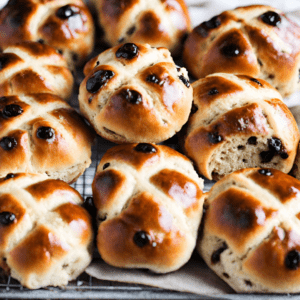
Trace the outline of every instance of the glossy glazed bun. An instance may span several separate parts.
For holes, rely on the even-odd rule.
[[[186,70],[176,66],[168,50],[164,48],[153,48],[146,44],[139,44],[127,43],[107,50],[91,60],[86,65],[84,71],[86,76],[80,86],[79,97],[80,110],[93,126],[98,134],[107,139],[117,143],[126,143],[145,142],[156,143],[161,142],[176,134],[187,121],[191,107],[193,94]]]
[[[207,264],[213,270],[237,292],[247,293],[251,292],[266,293],[299,293],[300,289],[300,235],[299,231],[300,201],[300,181],[275,169],[245,169],[231,174],[215,184],[210,191],[205,202],[205,214],[202,222],[203,228],[197,248]]]
[[[109,45],[114,46],[118,44],[126,42],[141,43],[146,43],[156,47],[165,47],[169,49],[173,55],[177,56],[181,54],[183,43],[187,35],[191,29],[191,25],[188,10],[184,0],[122,0],[118,1],[104,0],[93,0],[98,13],[98,21],[105,34],[104,38]]]
[[[203,180],[199,178],[190,161],[185,157],[169,147],[150,144],[128,144],[116,146],[108,150],[100,161],[92,186],[95,205],[98,211],[99,226],[97,240],[98,249],[103,259],[108,263],[114,266],[128,268],[146,268],[158,273],[164,273],[176,270],[188,261],[195,246],[198,228],[202,214],[203,196],[202,198]]]
[[[92,259],[93,235],[90,217],[86,210],[81,207],[83,200],[79,193],[63,181],[50,179],[44,174],[12,174],[0,180],[0,267],[26,287],[32,289],[49,286],[63,286],[83,272]]]
[[[194,107],[186,128],[183,145],[186,155],[192,159],[200,173],[209,179],[217,180],[230,173],[239,169],[253,167],[261,167],[274,168],[286,173],[291,170],[297,150],[299,139],[299,132],[295,119],[283,101],[278,91],[265,81],[244,75],[236,75],[220,73],[210,75],[193,83],[194,97]]]
[[[94,25],[92,17],[86,5],[80,0],[56,0],[46,1],[24,0],[10,0],[4,8],[0,12],[0,26],[1,48],[10,45],[24,41],[33,41],[48,44],[55,48],[61,54],[66,58],[70,67],[82,64],[93,50],[94,44]]]
[[[275,87],[280,92],[283,97],[287,96],[298,90],[300,86],[299,79],[300,57],[300,27],[287,18],[281,11],[270,6],[256,5],[251,6],[241,7],[236,9],[224,12],[208,21],[202,23],[196,27],[186,41],[184,48],[183,59],[187,68],[195,78],[202,78],[210,74],[220,72],[247,75],[265,80]]]
[[[34,42],[25,42],[10,46],[7,46],[0,55],[0,96],[19,95],[39,93],[51,93],[57,95],[66,100],[70,99],[73,89],[73,84],[74,80],[71,71],[68,69],[66,60],[60,55],[50,46]]]
[[[46,94],[34,94],[23,96],[10,96],[0,98],[0,109],[1,113],[0,124],[0,178],[9,173],[22,172],[39,173],[46,174],[51,178],[63,180],[70,183],[75,181],[91,163],[91,148],[94,137],[94,133],[90,126],[88,126],[80,115],[64,101],[56,95]]]

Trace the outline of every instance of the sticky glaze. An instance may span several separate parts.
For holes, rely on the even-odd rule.
[[[281,227],[275,227],[270,237],[262,242],[257,248],[251,251],[244,263],[243,266],[246,270],[260,282],[266,286],[271,287],[276,286],[277,290],[284,288],[285,290],[299,282],[300,276],[300,268],[293,270],[286,267],[285,260],[288,253],[293,250],[297,250],[300,251],[300,235],[296,231]]]
[[[209,76],[211,77],[204,78],[201,82],[201,84],[193,85],[194,91],[194,99],[202,105],[212,105],[218,99],[225,98],[223,97],[237,96],[237,94],[243,92],[243,88],[239,85],[223,77],[215,76]],[[211,92],[215,90],[218,92]]]
[[[103,172],[98,173],[95,177],[92,186],[94,199],[94,203],[97,209],[100,210],[108,205],[120,192],[123,186],[126,182],[126,177],[122,172],[112,169],[111,170],[107,170]]]
[[[138,21],[140,25],[140,28],[136,33],[134,37],[137,40],[144,41],[146,42],[146,40],[151,44],[155,43],[159,43],[162,40],[168,41],[170,38],[168,33],[168,29],[153,11],[144,11],[146,12],[142,13]]]
[[[84,244],[88,242],[91,238],[92,234],[91,225],[91,219],[87,211],[78,205],[76,205],[72,203],[67,203],[57,207],[53,212],[57,212],[64,221],[69,224],[70,227],[73,231],[75,236],[79,237],[81,239],[81,243]]]
[[[79,193],[68,185],[68,184],[64,182],[65,181],[49,179],[44,181],[33,184],[27,187],[26,190],[28,192],[34,197],[36,201],[46,201],[51,197],[59,196],[60,195],[64,195],[64,198],[70,201],[72,201],[75,197],[76,199],[78,198],[82,199]]]
[[[149,76],[154,75],[157,79],[157,83],[148,83],[155,92],[160,95],[161,99],[162,99],[162,103],[168,111],[173,112],[176,107],[176,105],[182,98],[184,94],[183,90],[178,86],[178,80],[174,79],[166,68],[170,68],[172,65],[169,63],[158,63],[153,66],[148,68],[143,72],[140,75],[141,80],[145,81]]]
[[[130,84],[115,92],[111,97],[103,112],[97,116],[95,122],[102,123],[105,121],[105,128],[121,136],[126,137],[128,142],[129,138],[133,142],[138,140],[139,142],[156,141],[155,132],[159,138],[160,137],[168,134],[170,130],[170,125],[164,123],[158,109],[161,105],[160,104],[152,105],[150,97],[144,90],[136,86],[132,87]],[[126,98],[126,89],[137,91],[141,96],[142,101],[135,104],[130,103]],[[181,111],[176,106],[176,120],[181,118]],[[175,113],[169,115],[167,119],[169,123],[175,119]],[[183,101],[181,101],[180,106],[183,116],[186,112],[186,108],[183,107]],[[114,121],[118,119],[118,124]],[[118,125],[122,123],[122,126]],[[126,141],[125,138],[122,140]]]
[[[227,241],[228,246],[233,247],[236,251],[241,252],[247,248],[247,244],[259,234],[264,228],[264,227],[269,220],[277,215],[277,211],[274,209],[265,207],[260,201],[246,192],[235,188],[230,188],[216,197],[213,201],[206,213],[206,225],[211,229],[213,233]]]
[[[44,226],[40,225],[14,248],[9,254],[7,258],[8,263],[23,277],[23,275],[26,279],[28,273],[35,274],[43,274],[50,271],[49,270],[53,265],[58,260],[62,259],[67,254],[71,247],[65,242],[61,240],[51,231]]]
[[[130,203],[127,209],[122,212],[118,217],[101,223],[98,233],[98,248],[102,258],[111,264],[117,266],[128,266],[130,265],[142,267],[151,264],[158,267],[162,264],[167,267],[171,267],[176,264],[181,257],[184,250],[186,237],[179,229],[174,226],[173,222],[173,218],[169,211],[155,200],[149,193],[145,192],[136,196]],[[149,236],[149,243],[140,248],[134,241],[134,235],[140,231],[145,231]],[[170,252],[170,256],[165,254]]]
[[[299,196],[300,190],[300,181],[277,170],[272,169],[272,174],[274,175],[269,176],[265,176],[258,171],[260,170],[253,171],[248,177],[250,178],[259,185],[274,195],[280,202],[285,203],[291,201]]]
[[[189,208],[198,201],[202,194],[202,192],[194,181],[182,174],[174,170],[165,169],[150,178],[150,182],[160,189],[166,194],[185,208]]]
[[[143,167],[147,166],[151,166],[152,164],[157,163],[161,158],[161,154],[160,147],[154,147],[158,150],[155,152],[148,153],[138,152],[133,149],[138,145],[136,144],[128,144],[126,145],[119,145],[112,148],[107,151],[103,157],[104,162],[105,161],[109,161],[113,160],[122,161],[131,165],[138,170],[139,170]]]
[[[240,73],[249,75],[254,77],[258,75],[259,69],[256,56],[247,38],[243,32],[239,29],[231,29],[215,40],[210,49],[203,57],[203,63],[201,67],[201,77],[206,75],[215,73],[219,72],[232,73]]]

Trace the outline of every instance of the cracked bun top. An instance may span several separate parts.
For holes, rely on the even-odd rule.
[[[269,6],[257,5],[241,7],[229,11],[226,11],[201,24],[193,29],[184,46],[183,59],[186,66],[193,76],[197,78],[202,78],[210,74],[220,72],[238,74],[243,74],[266,80],[276,88],[284,98],[298,90],[300,86],[299,79],[300,57],[300,27],[287,18],[280,10]]]
[[[98,134],[107,139],[117,143],[151,142],[156,143],[166,140],[175,134],[187,121],[191,107],[193,94],[186,70],[175,65],[169,51],[165,48],[153,48],[146,44],[126,43],[107,50],[89,61],[84,68],[85,78],[80,86],[79,97],[80,110],[93,126]]]

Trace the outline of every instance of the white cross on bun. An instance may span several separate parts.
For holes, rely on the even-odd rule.
[[[5,48],[1,54],[0,52],[0,96],[17,95],[37,93],[51,93],[57,95],[66,100],[70,99],[73,89],[73,84],[74,80],[71,72],[68,68],[67,63],[63,57],[55,51],[55,49],[49,46],[34,42],[23,42]]]
[[[81,65],[93,50],[94,44],[94,25],[92,17],[85,3],[81,0],[55,0],[47,1],[25,0],[9,0],[6,6],[0,12],[0,25],[1,47],[6,47],[10,45],[24,41],[31,41],[43,43],[50,45],[66,58],[71,69],[76,65]]]
[[[91,163],[91,147],[95,136],[91,127],[87,125],[81,116],[63,100],[56,95],[46,94],[34,94],[22,96],[9,96],[0,98],[0,178],[9,173],[21,172],[40,173],[46,174],[51,178],[63,180],[70,183],[75,181]]]
[[[300,181],[275,169],[260,169],[256,168],[240,170],[230,174],[214,185],[208,194],[204,206],[204,212],[197,249],[209,267],[213,270],[237,292],[248,293],[300,293]]]
[[[292,114],[284,103],[279,92],[264,80],[244,75],[236,75],[221,73],[216,73],[208,76],[193,83],[194,95],[194,108],[187,125],[183,145],[186,155],[193,160],[200,173],[209,179],[217,180],[230,173],[239,169],[253,167],[260,167],[275,168],[287,174],[291,169],[297,152],[299,140],[299,131],[295,120]]]
[[[156,47],[165,47],[169,49],[172,54],[176,56],[181,55],[184,40],[191,29],[191,24],[187,7],[183,0],[170,0],[166,1],[156,0],[121,0],[117,1],[107,0],[93,0],[98,14],[98,20],[100,25],[104,32],[104,37],[107,43],[111,46],[126,42],[141,43],[146,43]]]
[[[104,261],[114,266],[128,268],[146,268],[157,273],[167,273],[178,269],[189,260],[195,246],[199,224],[202,215],[203,197],[202,191],[203,187],[203,180],[199,178],[191,163],[185,156],[166,146],[140,143],[115,146],[107,151],[100,162],[92,186],[93,191],[94,203],[98,211],[98,218],[99,224],[97,240],[98,249]]]
[[[300,26],[295,23],[285,16],[283,12],[270,6],[258,5],[251,6],[239,7],[233,10],[226,11],[201,24],[193,29],[184,46],[183,56],[184,64],[194,77],[198,78],[202,78],[210,74],[220,72],[236,74],[242,74],[266,80],[272,85],[285,97],[300,89],[299,75],[300,63]]]
[[[71,280],[75,279],[91,263],[93,246],[93,234],[90,217],[87,211],[82,207],[83,200],[79,193],[63,181],[50,179],[46,175],[18,173],[20,174],[10,174],[6,177],[0,179],[0,267],[26,287],[32,289],[49,286],[64,286]]]
[[[99,135],[111,141],[118,143],[133,143],[140,142],[159,143],[175,135],[187,121],[191,107],[193,94],[186,70],[176,66],[167,48],[153,48],[146,44],[139,44],[127,43],[112,48],[105,51],[88,62],[84,70],[86,76],[80,86],[79,97],[80,110],[89,121]]]

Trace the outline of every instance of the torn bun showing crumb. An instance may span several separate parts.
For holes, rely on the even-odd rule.
[[[278,91],[265,81],[248,76],[220,73],[210,75],[193,83],[194,97],[194,107],[187,125],[183,145],[186,155],[192,159],[200,173],[209,179],[217,180],[230,173],[239,169],[253,167],[274,168],[286,173],[290,171],[293,165],[299,141],[299,132],[295,119],[283,101]]]

